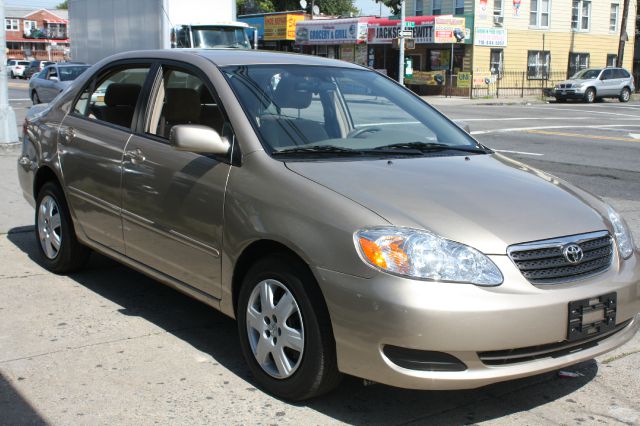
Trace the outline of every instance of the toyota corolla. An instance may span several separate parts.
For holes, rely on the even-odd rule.
[[[102,253],[185,293],[237,320],[243,354],[259,386],[277,396],[296,401],[328,392],[347,374],[398,387],[420,389],[464,389],[546,372],[598,356],[627,342],[640,327],[640,253],[623,218],[604,202],[573,185],[490,150],[407,89],[375,72],[346,62],[315,57],[254,51],[175,50],[125,53],[104,60],[87,71],[49,105],[35,107],[26,118],[18,173],[24,195],[35,207],[35,235],[44,265],[55,273],[66,273],[84,266],[91,251]]]

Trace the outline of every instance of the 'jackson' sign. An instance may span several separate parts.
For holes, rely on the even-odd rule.
[[[368,27],[367,40],[369,44],[391,44],[393,39],[397,38],[400,30],[400,21],[396,20],[382,19],[371,19],[368,23]],[[418,17],[411,19],[415,26],[404,28],[412,31],[412,36],[416,41],[416,43],[434,43],[434,16],[427,16],[425,17]]]

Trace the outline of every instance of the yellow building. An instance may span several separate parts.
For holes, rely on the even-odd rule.
[[[559,75],[566,75],[587,67],[602,67],[616,63],[623,5],[623,0],[406,0],[406,15],[473,14],[474,20],[473,48],[471,66],[474,75],[491,74],[500,75],[504,72],[521,72],[528,79],[540,78],[545,75],[552,75],[554,80]],[[633,58],[637,0],[630,0],[626,32],[630,36],[625,48],[623,66],[631,71]]]

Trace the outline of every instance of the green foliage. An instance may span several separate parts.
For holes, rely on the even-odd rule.
[[[68,0],[64,0],[64,1],[56,6],[56,9],[68,9]]]
[[[238,14],[272,12],[301,10],[299,0],[237,0]],[[315,4],[320,8],[321,13],[328,15],[348,15],[351,13],[357,13],[357,9],[353,6],[353,0],[315,0]],[[307,0],[307,12],[311,13],[311,0]]]
[[[400,14],[400,12],[402,0],[375,0],[377,4],[378,3],[383,3],[383,4],[391,9],[394,15],[396,15]]]

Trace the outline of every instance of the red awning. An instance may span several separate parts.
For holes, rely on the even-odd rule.
[[[60,43],[69,43],[69,39],[37,39],[33,38],[15,37],[7,37],[6,40],[7,42],[11,42],[34,43],[53,43],[51,42]]]
[[[68,20],[56,19],[45,19],[44,22],[49,23],[66,24],[68,23]]]

